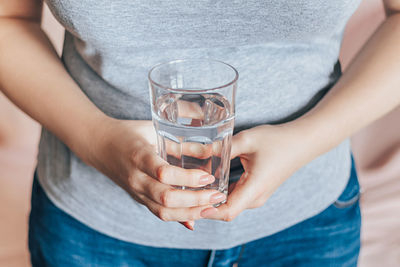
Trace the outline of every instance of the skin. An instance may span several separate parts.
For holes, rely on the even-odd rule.
[[[200,170],[187,170],[169,165],[155,154],[155,136],[152,124],[148,121],[117,120],[104,114],[86,97],[64,68],[44,32],[40,29],[41,3],[35,0],[1,0],[0,5],[0,89],[20,108],[56,135],[87,164],[96,168],[128,192],[135,200],[144,205],[161,220],[186,222],[187,228],[193,228],[195,220],[202,218],[231,221],[244,210],[262,206],[277,188],[297,170],[318,156],[328,151],[363,127],[392,110],[400,103],[400,52],[400,0],[384,0],[388,17],[362,49],[339,81],[315,108],[295,121],[275,126],[264,125],[243,131],[233,137],[232,158],[239,155],[246,172],[236,184],[232,184],[227,202],[215,209],[210,204],[223,200],[224,196],[214,190],[188,191],[174,189],[172,185],[198,187],[212,182],[215,178]]]

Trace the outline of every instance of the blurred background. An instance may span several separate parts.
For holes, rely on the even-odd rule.
[[[376,266],[394,267],[400,265],[400,115],[400,107],[389,114],[357,133],[352,139],[352,144],[355,158],[363,191],[361,202],[363,219],[362,238],[362,248],[359,265],[363,267]],[[38,141],[40,133],[40,126],[17,108],[0,93],[0,266],[15,267],[22,267],[29,266],[29,253],[27,247],[27,225],[30,206],[30,195],[33,172],[35,167]],[[363,0],[361,6],[351,19],[347,27],[342,47],[341,60],[344,69],[363,44],[384,19],[384,12],[381,0]],[[54,19],[45,6],[44,12],[43,27],[59,53],[61,53],[63,38],[63,29]]]

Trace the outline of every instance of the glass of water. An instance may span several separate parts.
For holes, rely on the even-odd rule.
[[[230,163],[231,141],[234,124],[235,110],[235,94],[237,86],[238,74],[235,68],[223,62],[209,59],[189,59],[185,60],[178,60],[160,64],[152,68],[149,73],[149,81],[153,122],[157,133],[158,141],[158,154],[170,164],[187,169],[201,169],[214,176],[215,180],[212,184],[199,188],[192,188],[178,187],[184,189],[196,190],[207,189],[215,189],[226,194],[228,193],[228,187]]]

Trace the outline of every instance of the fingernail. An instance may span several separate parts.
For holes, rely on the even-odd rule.
[[[194,231],[194,221],[190,221],[186,222],[179,222],[188,229],[192,231]]]
[[[226,195],[222,193],[216,193],[212,195],[211,195],[210,199],[210,203],[215,204],[215,203],[219,203],[226,199]]]
[[[211,183],[216,179],[211,175],[203,175],[205,176],[201,176],[199,180],[199,184],[202,185],[206,185]]]
[[[208,208],[203,210],[202,210],[200,214],[201,217],[206,218],[216,213],[217,211],[217,209],[215,208]]]

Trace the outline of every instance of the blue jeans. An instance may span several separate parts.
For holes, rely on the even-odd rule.
[[[56,207],[47,197],[35,177],[33,186],[32,199],[32,207],[29,224],[29,246],[33,267],[58,266],[62,267],[87,266],[132,266],[136,267],[149,266],[195,267],[200,266],[232,266],[235,262],[241,267],[252,266],[256,267],[263,266],[356,266],[360,247],[360,236],[361,218],[358,200],[359,196],[359,186],[353,162],[351,174],[348,185],[337,201],[319,214],[273,235],[225,250],[201,250],[158,248],[129,243],[104,235],[86,226]]]

